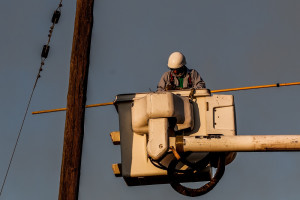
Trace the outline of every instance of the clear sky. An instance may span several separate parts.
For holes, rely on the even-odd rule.
[[[197,69],[210,89],[218,89],[300,81],[300,11],[300,1],[294,0],[155,0],[148,1],[134,0],[95,0],[93,33],[87,97],[87,104],[92,104],[113,101],[116,94],[125,93],[144,92],[155,89],[162,73],[167,70],[167,58],[172,51],[181,51],[187,56],[187,67]],[[39,67],[42,45],[46,42],[52,14],[59,2],[58,0],[10,0],[0,2],[0,61],[0,182],[2,183],[34,81]],[[35,115],[28,114],[1,200],[57,200],[64,129],[65,111],[51,114]],[[83,200],[108,199],[148,200],[189,199],[177,193],[168,185],[128,187],[122,179],[114,177],[110,164],[120,162],[120,150],[118,146],[113,146],[109,135],[110,131],[118,131],[118,116],[114,106],[86,109],[85,133],[83,151],[80,190],[79,197]],[[245,200],[262,199],[266,200],[299,199],[300,167],[300,152],[279,153],[239,153],[233,163],[227,166],[225,174],[214,190],[198,199],[209,200],[241,199]],[[237,130],[239,135],[258,134],[300,134],[300,99],[299,86],[234,92],[236,108]],[[32,101],[30,112],[40,110],[65,107],[66,101],[75,9],[75,1],[63,1],[61,20],[55,28],[51,43],[51,49]]]

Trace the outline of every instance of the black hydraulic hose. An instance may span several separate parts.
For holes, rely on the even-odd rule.
[[[161,162],[153,160],[150,156],[149,158],[150,162],[156,167],[160,169],[165,170],[167,171],[168,169],[168,167],[164,166]],[[194,169],[190,169],[182,170],[175,169],[174,171],[178,173],[184,173],[186,174],[190,172],[194,171]]]
[[[190,169],[182,170],[174,169],[175,172],[182,173],[187,173],[195,171],[195,169],[204,169],[208,164],[211,158],[209,153],[202,159],[194,163],[187,160],[186,157],[192,153],[190,152],[186,152],[182,154],[181,153],[181,158],[180,160],[181,162],[189,167],[190,167]],[[168,166],[164,166],[160,161],[164,158],[165,158],[166,154],[164,157],[159,160],[156,160],[152,159],[149,155],[149,159],[152,164],[156,167],[163,170],[168,170]]]
[[[169,164],[168,171],[168,175],[171,181],[171,185],[174,190],[183,195],[193,197],[203,195],[207,193],[213,189],[222,177],[225,171],[225,154],[223,153],[218,153],[218,161],[217,170],[213,178],[207,183],[199,188],[195,189],[189,188],[182,185],[177,181],[174,173],[176,173],[175,169],[180,160],[175,159]],[[200,169],[202,168],[198,168],[198,170]]]
[[[149,158],[150,162],[156,167],[163,170],[167,170],[167,167],[163,165],[159,162],[154,160],[150,157]]]
[[[179,161],[188,166],[193,170],[197,169],[200,170],[205,168],[208,164],[210,160],[210,154],[207,154],[204,158],[194,163],[187,160],[186,157],[187,156],[181,156],[180,160]]]

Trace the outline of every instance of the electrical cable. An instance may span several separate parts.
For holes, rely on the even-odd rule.
[[[51,20],[52,24],[49,31],[47,44],[43,46],[43,49],[41,55],[41,62],[38,73],[35,80],[30,96],[28,101],[23,119],[20,127],[16,141],[11,155],[10,159],[5,175],[1,188],[0,193],[0,198],[1,196],[3,191],[8,175],[16,150],[23,128],[27,115],[31,102],[34,92],[38,82],[38,79],[42,76],[40,76],[42,69],[43,66],[48,55],[50,47],[49,45],[51,40],[52,34],[56,23],[57,24],[58,23],[61,13],[62,1],[64,0],[60,0],[60,2],[57,8],[54,12],[53,16]]]
[[[156,167],[163,170],[167,170],[168,168],[159,162],[158,162],[154,160],[150,157],[149,158],[150,162]]]
[[[191,162],[186,159],[190,154],[192,152],[184,152],[179,156],[180,158],[175,157],[169,164],[168,167],[164,166],[160,161],[166,157],[166,155],[159,160],[155,160],[149,157],[151,163],[156,167],[163,170],[167,170],[167,172],[170,182],[170,184],[174,190],[183,195],[193,197],[202,195],[207,193],[213,189],[222,177],[224,173],[225,169],[225,153],[208,153],[205,157],[200,160],[196,162]],[[196,189],[189,188],[184,186],[177,180],[176,175],[185,176],[191,177],[198,176],[201,171],[207,167],[210,162],[210,167],[218,168],[213,178],[209,182],[202,186]],[[176,166],[180,163],[190,167],[184,170],[176,169]]]
[[[35,81],[31,94],[29,100],[27,104],[26,110],[18,133],[17,139],[15,143],[14,147],[9,163],[8,167],[6,171],[5,177],[1,187],[0,195],[0,197],[3,191],[4,186],[6,182],[7,177],[11,166],[12,161],[14,157],[15,152],[18,144],[19,140],[23,127],[30,105],[33,95],[34,92],[37,84],[38,78],[39,80],[41,70],[39,70],[38,74]]]
[[[189,188],[182,185],[176,180],[175,171],[177,164],[181,161],[176,159],[175,159],[169,164],[168,171],[168,175],[171,181],[170,185],[171,185],[174,190],[183,195],[193,197],[203,195],[207,193],[213,189],[217,184],[222,177],[225,171],[225,154],[223,153],[218,153],[218,159],[217,170],[214,176],[209,182],[202,186],[196,189]],[[199,168],[194,170],[197,172],[202,169]]]
[[[182,173],[188,173],[193,172],[197,167],[197,169],[201,169],[205,168],[208,164],[211,158],[209,154],[208,154],[202,159],[194,163],[187,160],[186,157],[187,157],[193,152],[183,152],[185,153],[181,153],[181,157],[180,160],[181,162],[191,168],[183,170],[177,169],[175,169],[175,172]],[[159,159],[161,160],[155,160],[149,156],[150,157],[148,157],[151,163],[156,167],[163,170],[168,170],[168,166],[163,165],[161,162],[169,153],[168,153]]]

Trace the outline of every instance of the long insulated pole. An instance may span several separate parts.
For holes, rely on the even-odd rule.
[[[275,87],[291,86],[300,85],[300,82],[294,82],[290,83],[279,83],[267,85],[254,86],[246,87],[234,88],[215,90],[211,90],[211,94],[212,93],[228,92],[233,91],[247,90],[258,89]],[[68,109],[66,108],[58,108],[60,109],[55,109],[39,111],[32,112],[33,116],[35,114],[40,114],[53,112],[64,111]],[[106,102],[108,103],[103,103],[88,105],[86,105],[86,108],[95,107],[105,106],[109,105],[113,105],[113,102]]]

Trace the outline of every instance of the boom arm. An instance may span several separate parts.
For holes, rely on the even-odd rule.
[[[177,151],[186,152],[190,151],[195,152],[255,152],[278,151],[300,151],[300,135],[244,135],[234,136],[212,135],[207,136],[197,136],[193,137],[189,136],[180,137],[180,136],[176,138],[176,147]]]

